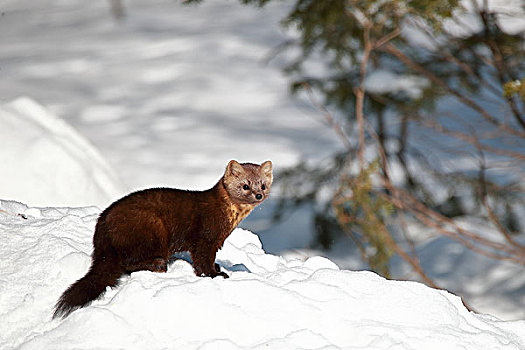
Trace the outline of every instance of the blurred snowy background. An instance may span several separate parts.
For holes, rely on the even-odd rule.
[[[163,186],[205,190],[217,181],[229,160],[260,162],[271,159],[277,173],[304,160],[311,164],[325,161],[344,146],[325,123],[322,115],[306,96],[290,97],[289,81],[282,71],[286,60],[281,54],[269,59],[274,49],[294,33],[284,32],[278,24],[291,5],[271,2],[265,7],[242,6],[236,1],[208,1],[196,6],[184,6],[178,1],[124,1],[125,18],[118,20],[111,11],[110,1],[42,0],[0,0],[0,161],[2,165],[0,198],[16,200],[34,206],[77,206],[96,205],[101,209],[120,196],[136,189]],[[504,319],[525,318],[525,272],[522,265],[485,258],[450,240],[434,236],[420,227],[419,252],[424,270],[442,287],[465,298],[477,311],[490,313]],[[341,268],[368,269],[349,238],[342,238],[327,252],[312,243],[315,234],[310,207],[301,207],[276,224],[272,222],[273,210],[277,205],[278,188],[273,200],[262,206],[240,225],[259,235],[267,253],[304,256],[319,254],[331,257]],[[370,91],[380,91],[382,82],[398,83],[396,89],[418,92],[425,84],[417,80],[403,81],[384,72],[376,72],[368,81]],[[400,259],[392,259],[393,278],[416,277],[407,274]],[[466,220],[476,230],[484,230],[482,224]]]

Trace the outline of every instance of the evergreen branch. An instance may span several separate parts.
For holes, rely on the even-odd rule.
[[[491,115],[475,102],[457,90],[451,87],[444,81],[436,75],[419,64],[406,55],[394,45],[390,42],[380,47],[380,49],[396,57],[407,66],[413,69],[426,77],[435,84],[445,89],[449,93],[457,98],[458,100],[478,113],[492,124],[500,128],[513,135],[521,137],[525,137],[525,132],[516,130],[509,126],[500,122],[499,120]]]

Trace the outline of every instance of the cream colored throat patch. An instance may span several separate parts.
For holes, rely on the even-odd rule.
[[[245,217],[249,215],[252,210],[254,209],[255,205],[247,204],[233,204],[230,206],[230,210],[229,221],[233,228],[235,228]]]

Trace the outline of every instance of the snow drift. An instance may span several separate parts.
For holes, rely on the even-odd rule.
[[[30,98],[24,97],[0,106],[0,137],[2,144],[0,159],[2,166],[2,180],[0,184],[0,192],[3,198],[11,198],[37,205],[60,205],[64,206],[95,205],[106,206],[122,192],[117,176],[93,146],[82,136],[63,120],[50,113],[47,109]]]
[[[86,308],[76,311],[64,320],[51,320],[54,303],[67,286],[83,275],[89,267],[92,234],[99,210],[95,208],[34,208],[12,201],[0,201],[0,307],[0,349],[113,349],[214,348],[229,349],[250,348],[309,349],[332,348],[364,349],[456,349],[525,349],[525,321],[504,322],[492,317],[474,314],[466,310],[459,298],[445,291],[432,289],[418,283],[386,280],[371,272],[340,271],[329,259],[314,257],[304,261],[265,254],[256,235],[240,229],[234,231],[218,254],[217,261],[231,275],[230,279],[196,277],[189,263],[181,259],[171,264],[167,273],[137,272],[121,278],[120,287],[106,290],[104,296]]]

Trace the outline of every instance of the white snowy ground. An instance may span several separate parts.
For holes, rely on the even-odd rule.
[[[36,205],[59,204],[65,206],[79,206],[91,204],[103,207],[120,195],[124,194],[116,174],[99,153],[85,138],[63,120],[50,113],[45,107],[28,98],[20,98],[7,104],[0,106],[0,138],[2,142],[2,150],[0,154],[0,163],[2,167],[0,186],[0,191],[2,199],[15,199]]]
[[[287,166],[301,158],[311,160],[331,154],[337,144],[330,129],[322,127],[314,113],[307,111],[287,96],[287,80],[280,74],[278,60],[268,66],[261,63],[271,48],[284,38],[277,28],[283,13],[282,4],[274,4],[262,10],[241,6],[234,0],[208,1],[197,7],[183,7],[173,0],[126,0],[127,19],[120,25],[111,20],[107,1],[53,0],[0,0],[0,140],[1,175],[0,200],[11,199],[34,206],[75,206],[96,205],[101,209],[122,194],[137,188],[160,186],[204,188],[216,183],[229,159],[258,162],[271,159],[277,169]],[[472,304],[480,310],[507,319],[525,318],[524,269],[490,264],[448,242],[430,241],[424,249],[432,264],[426,267],[448,288],[478,299]],[[32,290],[47,282],[39,280],[33,284],[23,279],[27,272],[11,275],[12,270],[23,271],[18,259],[0,265],[0,275],[9,277],[7,286],[2,280],[0,324],[8,326],[0,331],[8,344],[19,344],[25,337],[18,327],[37,328],[44,316],[31,323],[32,313],[44,315],[67,284],[79,277],[86,270],[94,217],[90,218],[82,238],[83,254],[71,266],[76,268],[53,294],[48,290],[40,290],[48,300],[46,306],[31,304],[35,297]],[[306,246],[311,238],[308,233],[310,222],[300,214],[261,237],[272,251]],[[39,269],[48,277],[48,266],[39,266],[39,262],[57,260],[64,247],[52,248],[38,257],[31,254],[35,242],[28,238],[24,243],[2,244],[0,248],[11,250],[27,263],[24,268]],[[40,229],[34,231],[44,245],[62,239],[61,233],[41,238],[42,230],[56,230],[53,223],[39,221]],[[16,316],[14,303],[3,293],[21,298],[29,292],[22,316]],[[87,209],[49,209],[45,212],[76,212],[84,218]],[[359,266],[354,256],[338,260],[340,266]],[[270,201],[244,222],[245,226],[260,213],[269,212]],[[0,212],[1,225],[18,218]],[[18,229],[11,228],[9,239],[17,238]],[[254,226],[264,227],[264,220],[253,220]],[[12,289],[22,284],[27,293]],[[42,327],[52,328],[57,323],[44,323]],[[6,301],[13,312],[4,313]],[[63,239],[78,246],[67,234]],[[14,102],[20,96],[32,97]],[[98,208],[87,211],[94,216]],[[73,127],[55,118],[55,114]],[[345,271],[342,276],[355,275]]]
[[[57,0],[0,0],[0,102],[6,103],[21,96],[29,96],[69,123],[96,146],[116,170],[127,190],[155,186],[176,186],[186,188],[204,188],[215,182],[229,160],[260,162],[271,158],[277,169],[290,165],[300,157],[313,158],[328,155],[337,143],[330,129],[322,127],[317,114],[299,108],[288,96],[288,81],[282,74],[277,60],[268,65],[262,63],[274,47],[286,39],[279,29],[279,21],[283,13],[283,5],[277,4],[263,10],[239,5],[237,0],[207,1],[198,6],[182,6],[179,0],[124,0],[127,18],[120,25],[110,16],[109,1]]]
[[[311,256],[308,260],[281,257],[265,253],[257,236],[242,229],[234,230],[216,260],[231,276],[228,280],[195,277],[190,264],[183,260],[176,260],[165,274],[143,271],[122,277],[119,287],[107,290],[106,294],[91,305],[75,312],[64,320],[51,320],[54,305],[63,291],[86,272],[90,263],[93,231],[100,209],[95,207],[60,208],[56,207],[38,208],[12,201],[0,200],[0,330],[0,349],[251,349],[255,348],[288,349],[519,349],[525,348],[525,321],[501,321],[495,317],[467,312],[459,298],[448,292],[435,290],[415,282],[388,281],[370,272],[341,270],[329,259]],[[19,99],[0,108],[4,146],[25,156],[18,158],[5,158],[6,164],[15,169],[21,169],[20,158],[30,163],[27,172],[37,169],[43,182],[58,194],[72,191],[72,198],[90,198],[94,191],[102,197],[116,195],[118,182],[94,148],[71,128],[30,99]],[[25,198],[31,198],[31,188],[38,190],[38,186],[28,186],[18,194]],[[86,192],[74,192],[77,183]]]
[[[182,259],[174,262],[165,274],[142,271],[121,278],[119,287],[107,290],[106,294],[90,306],[74,312],[64,320],[51,320],[53,305],[65,288],[85,273],[90,265],[91,237],[99,210],[93,207],[79,208],[31,208],[13,201],[0,201],[0,323],[0,349],[301,349],[525,349],[525,321],[501,321],[493,317],[474,314],[464,308],[459,298],[445,291],[435,290],[415,282],[388,281],[373,273],[339,270],[335,264],[324,258],[314,257],[304,261],[265,254],[256,235],[237,228],[226,241],[216,259],[230,275],[229,279],[195,277],[190,264]]]

